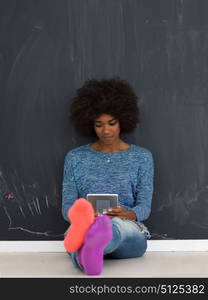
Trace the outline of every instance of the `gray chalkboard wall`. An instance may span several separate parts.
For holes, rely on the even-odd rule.
[[[129,81],[138,93],[141,112],[141,124],[132,135],[125,137],[126,141],[146,147],[152,151],[155,162],[155,188],[151,215],[146,223],[152,234],[152,239],[206,239],[208,235],[208,73],[208,1],[203,0],[43,0],[0,0],[0,7],[0,198],[0,240],[61,240],[68,225],[61,216],[61,189],[64,157],[67,151],[90,141],[82,139],[75,134],[67,118],[68,106],[76,88],[80,87],[86,79],[118,76]]]

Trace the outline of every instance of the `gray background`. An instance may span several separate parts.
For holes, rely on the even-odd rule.
[[[208,87],[207,83],[208,67],[208,1],[204,0],[59,0],[17,0],[0,0],[0,142],[0,240],[61,240],[68,225],[61,216],[61,189],[64,155],[71,149],[90,141],[77,137],[67,119],[69,103],[76,89],[81,86],[86,79],[118,76],[129,81],[138,95],[141,114],[141,124],[134,133],[124,138],[128,142],[146,147],[152,152],[155,163],[155,186],[151,217],[145,222],[152,234],[152,239],[207,239],[208,219],[208,168],[208,143],[207,134],[208,130],[207,105]]]

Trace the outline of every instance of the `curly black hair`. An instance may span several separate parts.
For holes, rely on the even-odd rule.
[[[96,135],[94,128],[94,121],[103,114],[109,114],[119,120],[121,133],[128,133],[133,132],[139,122],[139,109],[137,103],[137,97],[133,89],[127,81],[121,80],[118,76],[110,79],[92,79],[85,82],[81,88],[77,89],[75,96],[70,103],[69,118],[75,129],[81,136],[88,137],[95,137]]]

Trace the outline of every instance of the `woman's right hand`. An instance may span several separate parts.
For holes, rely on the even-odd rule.
[[[110,217],[110,218],[117,217],[123,220],[136,220],[136,215],[134,211],[132,210],[127,210],[121,206],[116,206],[118,207],[115,207],[108,209],[106,213],[104,213]]]

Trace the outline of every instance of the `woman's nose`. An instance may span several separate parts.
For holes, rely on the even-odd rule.
[[[110,130],[110,129],[108,125],[104,125],[106,126],[103,126],[103,132],[109,132]]]

